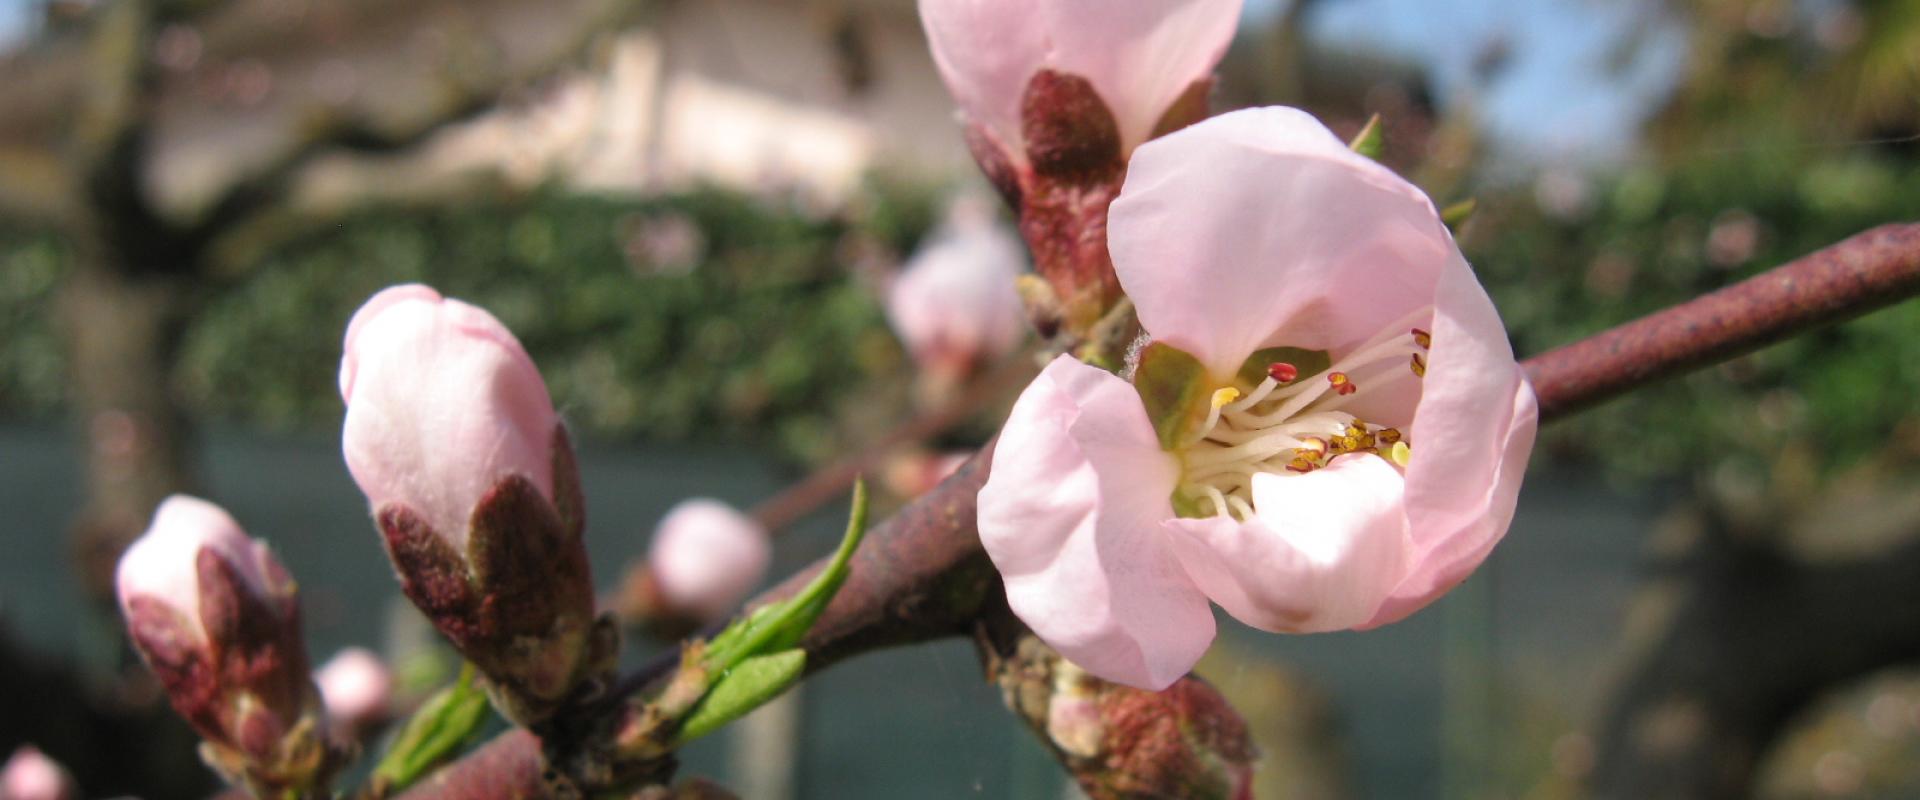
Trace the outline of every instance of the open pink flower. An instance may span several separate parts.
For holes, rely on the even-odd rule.
[[[1233,36],[1240,15],[1242,0],[1134,0],[1122,4],[1105,0],[920,0],[919,8],[936,63],[952,94],[968,116],[1013,153],[1024,152],[1021,105],[1034,74],[1045,69],[1086,79],[1111,111],[1125,152],[1145,141],[1168,109],[1197,82],[1208,79]]]
[[[457,550],[464,550],[470,517],[479,501],[506,475],[525,476],[549,501],[553,498],[552,445],[559,422],[538,369],[509,330],[485,310],[457,300],[446,299],[427,286],[414,284],[391,287],[376,294],[354,314],[346,333],[338,386],[347,405],[342,446],[349,470],[375,510],[390,502],[403,502]]]
[[[1140,147],[1110,217],[1109,242],[1118,276],[1154,342],[1143,351],[1136,384],[1062,356],[1018,400],[1001,438],[979,506],[981,539],[1004,577],[1013,610],[1049,644],[1100,677],[1145,688],[1163,688],[1192,667],[1214,635],[1209,599],[1246,624],[1274,632],[1313,632],[1380,626],[1413,613],[1466,578],[1506,532],[1535,433],[1537,406],[1490,301],[1425,195],[1390,171],[1352,152],[1309,115],[1293,109],[1267,108],[1226,114]]]

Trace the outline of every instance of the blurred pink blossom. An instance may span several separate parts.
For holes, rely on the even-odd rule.
[[[753,519],[716,500],[698,498],[686,500],[673,507],[655,529],[647,562],[668,608],[707,621],[719,620],[737,608],[764,576],[772,556],[768,532]]]
[[[975,369],[1012,351],[1022,340],[1027,325],[1014,283],[1026,266],[1026,251],[1019,238],[989,217],[952,223],[910,259],[889,289],[886,308],[890,322],[921,368],[950,384],[958,382]]]
[[[80,795],[73,778],[64,767],[31,745],[24,745],[16,749],[0,772],[0,800],[72,800]]]
[[[1353,153],[1311,116],[1293,109],[1269,108],[1228,113],[1149,143],[1135,153],[1123,191],[1110,209],[1109,244],[1118,276],[1154,342],[1143,355],[1191,365],[1194,412],[1150,418],[1143,388],[1066,356],[1058,359],[1023,393],[1004,428],[979,505],[979,533],[1004,579],[1012,609],[1045,641],[1095,675],[1141,688],[1162,689],[1190,669],[1215,635],[1209,599],[1246,624],[1277,633],[1377,627],[1411,614],[1466,578],[1505,534],[1534,437],[1537,406],[1494,308],[1425,195],[1382,165]]]
[[[378,656],[365,648],[349,647],[339,652],[315,672],[315,678],[327,713],[334,719],[353,728],[364,729],[385,720],[390,715],[394,688],[393,673]]]

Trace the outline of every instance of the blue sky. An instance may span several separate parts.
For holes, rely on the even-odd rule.
[[[1533,162],[1610,162],[1631,155],[1639,124],[1684,66],[1684,40],[1680,29],[1657,21],[1655,4],[1616,0],[1330,0],[1317,9],[1310,33],[1321,41],[1379,48],[1413,58],[1431,67],[1442,105],[1449,108],[1468,103],[1509,153]],[[1511,53],[1505,73],[1489,87],[1475,87],[1471,72],[1476,53],[1493,40],[1504,40]],[[1620,45],[1632,36],[1637,25],[1653,31],[1622,65],[1611,64]],[[1255,20],[1283,9],[1287,0],[1248,0],[1247,15]]]

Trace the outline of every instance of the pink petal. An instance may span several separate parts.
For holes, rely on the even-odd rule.
[[[350,471],[375,510],[389,502],[404,502],[458,548],[464,550],[471,511],[481,497],[506,475],[521,474],[551,496],[551,442],[558,420],[538,370],[510,332],[486,311],[413,285],[381,291],[360,310],[350,324],[343,354],[341,383],[347,408],[342,447]]]
[[[1389,323],[1430,302],[1442,268],[1458,251],[1425,195],[1385,167],[1352,152],[1312,117],[1293,108],[1248,109],[1218,116],[1142,146],[1135,152],[1123,190],[1109,212],[1109,243],[1116,270],[1148,333],[1198,357],[1218,377],[1230,376],[1253,350],[1276,344],[1334,350],[1363,342]]]
[[[1023,151],[1019,144],[1019,107],[1026,83],[1046,58],[1048,31],[1037,23],[1033,0],[920,0],[919,9],[934,60],[958,106],[975,122],[988,129],[1015,154]]]
[[[1020,102],[1032,74],[1044,67],[1079,75],[1090,81],[1114,114],[1127,150],[1145,140],[1165,111],[1194,82],[1210,75],[1233,37],[1241,11],[1241,0],[1132,0],[1123,4],[1102,0],[921,0],[919,7],[935,62],[960,108],[1014,151],[1022,151],[1018,125]]]
[[[1106,680],[1156,690],[1164,688],[1186,673],[1204,652],[1215,633],[1211,611],[1165,543],[1159,522],[1171,516],[1170,497],[1179,470],[1176,461],[1161,449],[1133,387],[1110,374],[1062,356],[1050,364],[1018,399],[996,447],[990,478],[979,497],[979,528],[983,544],[1004,578],[1012,610],[1044,640],[1073,662]]]
[[[265,582],[254,542],[225,510],[209,501],[185,495],[171,495],[160,504],[148,529],[122,555],[116,569],[116,590],[123,613],[130,617],[130,600],[135,596],[149,596],[175,609],[199,625],[200,604],[197,562],[201,549],[210,548],[225,558],[254,589],[264,594]],[[204,628],[196,631],[204,642]]]
[[[764,576],[771,559],[771,544],[767,531],[755,520],[718,501],[698,497],[676,504],[656,527],[647,562],[667,600],[675,609],[690,612],[705,621],[722,618],[735,609]]]
[[[1032,3],[1052,37],[1049,67],[1087,78],[1108,105],[1119,125],[1124,153],[1145,142],[1169,106],[1196,81],[1210,76],[1233,38],[1241,13],[1241,0],[1136,0],[1120,3],[1104,0],[1060,0]]]
[[[1244,523],[1230,518],[1174,519],[1166,523],[1173,549],[1202,592],[1245,624],[1272,632],[1303,633],[1345,629],[1369,620],[1402,577],[1406,558],[1403,478],[1387,461],[1375,456],[1342,456],[1325,468],[1301,475],[1256,474],[1253,489],[1258,518]]]

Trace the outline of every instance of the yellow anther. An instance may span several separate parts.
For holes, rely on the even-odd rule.
[[[1423,377],[1426,373],[1426,363],[1423,357],[1418,353],[1413,353],[1411,359],[1411,369],[1416,376]]]
[[[1236,400],[1241,396],[1241,392],[1235,387],[1224,387],[1214,391],[1211,397],[1211,408],[1217,410]]]
[[[1414,328],[1411,332],[1416,344],[1423,349],[1430,349],[1431,343],[1431,336],[1429,332],[1422,329]]]
[[[1401,441],[1403,434],[1396,428],[1387,427],[1375,433],[1380,441],[1387,444],[1393,444]]]
[[[1389,457],[1391,461],[1402,468],[1406,468],[1410,460],[1411,454],[1410,446],[1404,441],[1396,441],[1389,452]]]
[[[1345,372],[1333,372],[1328,375],[1328,379],[1335,393],[1342,396],[1351,395],[1359,389]]]

